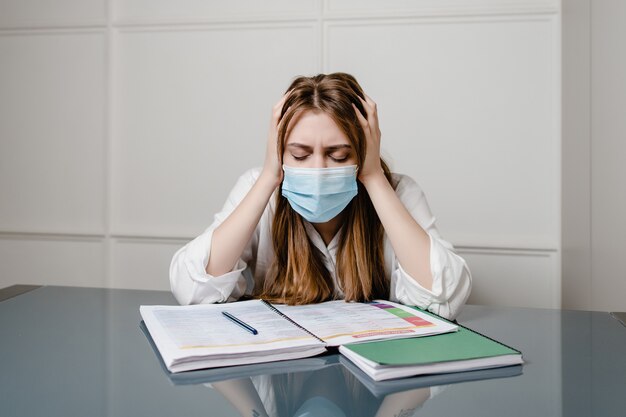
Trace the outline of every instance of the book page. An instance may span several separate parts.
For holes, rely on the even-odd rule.
[[[283,318],[257,300],[236,303],[182,306],[142,306],[141,311],[147,326],[157,342],[167,343],[170,349],[186,350],[192,355],[194,350],[201,350],[216,353],[231,353],[278,349],[288,347],[309,345],[313,343],[322,344],[305,332]],[[230,313],[259,332],[255,335],[246,330],[224,316],[223,311]]]
[[[377,300],[371,303],[352,303],[339,300],[318,304],[297,306],[273,305],[278,309],[293,320],[323,340],[330,346],[336,346],[350,343],[384,339],[412,337],[443,333],[457,330],[457,326],[436,318],[412,308],[388,301]]]

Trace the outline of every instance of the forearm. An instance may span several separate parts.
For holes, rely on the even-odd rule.
[[[404,270],[423,287],[429,290],[432,288],[432,274],[430,266],[430,237],[411,215],[396,194],[394,190],[383,174],[370,177],[362,181],[368,193],[398,259]]]
[[[276,178],[262,172],[260,176],[242,201],[221,225],[215,229],[213,234],[209,259],[206,269],[207,273],[214,276],[222,275],[230,271],[241,256],[254,231],[273,192],[278,185]]]

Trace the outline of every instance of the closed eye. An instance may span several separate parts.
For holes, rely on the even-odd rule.
[[[351,155],[351,153],[349,149],[347,149],[343,148],[343,149],[336,150],[332,150],[329,152],[327,152],[327,155],[332,161],[337,162],[343,162],[347,160]]]

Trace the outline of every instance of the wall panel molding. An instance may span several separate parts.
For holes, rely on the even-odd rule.
[[[277,27],[283,25],[298,25],[315,24],[320,20],[317,18],[301,18],[295,19],[291,18],[279,19],[222,19],[214,18],[216,19],[173,20],[164,19],[147,21],[135,20],[122,21],[113,23],[112,27],[122,30],[135,28],[140,29],[144,28],[148,30],[156,29],[181,28],[189,27],[201,30],[205,29],[230,27],[233,28],[244,28],[252,26],[265,27]]]
[[[270,110],[295,74],[316,72],[319,65],[318,24],[281,24],[276,26],[255,24],[200,27],[179,27],[162,29],[128,28],[116,31],[112,99],[111,231],[115,235],[151,235],[156,229],[160,235],[175,236],[200,233],[220,209],[232,186],[245,171],[262,163],[265,141],[253,140],[267,131]],[[222,155],[234,155],[236,159],[226,166],[221,163]]]
[[[434,16],[475,16],[529,14],[558,14],[560,10],[560,2],[556,0],[532,0],[526,1],[512,0],[393,0],[384,2],[373,0],[360,1],[330,0],[324,0],[324,17],[332,19],[337,18],[343,19],[348,18],[381,17],[406,16],[416,17],[421,16],[425,17]]]
[[[170,289],[169,280],[169,267],[172,256],[184,243],[168,240],[125,238],[111,238],[110,243],[110,255],[109,262],[110,273],[108,277],[108,286],[115,288],[143,289],[147,288],[166,291]]]
[[[0,28],[0,36],[26,36],[31,35],[35,36],[40,35],[52,35],[75,34],[82,34],[97,33],[106,34],[107,25],[97,24],[85,24],[83,25],[50,25],[28,26],[9,28]]]
[[[540,308],[561,308],[561,280],[557,276],[560,269],[560,254],[555,251],[532,251],[501,249],[469,249],[457,248],[457,252],[465,259],[472,273],[473,281],[473,288],[468,303],[473,304],[512,306]]]
[[[560,214],[560,89],[559,18],[552,15],[519,15],[515,16],[494,16],[331,21],[324,23],[324,68],[326,72],[340,70],[356,73],[379,105],[384,140],[382,149],[392,155],[392,169],[412,176],[424,188],[434,212],[441,217],[440,228],[446,239],[465,245],[559,250],[560,246],[558,221]],[[467,201],[469,209],[476,209],[477,200],[488,209],[471,211],[480,225],[491,226],[488,217],[498,222],[498,228],[458,228],[460,224],[474,224],[460,219],[455,201]],[[393,48],[385,48],[383,34],[398,39]],[[447,145],[420,145],[419,137],[426,137]],[[426,39],[442,39],[445,53],[430,44]],[[464,167],[468,171],[465,178],[458,178],[453,172]],[[399,72],[401,80],[416,79],[411,83],[393,83]],[[404,64],[406,54],[413,54],[415,59]],[[418,158],[429,152],[437,163],[431,163],[431,158]],[[483,182],[471,180],[479,171]],[[485,167],[502,175],[489,176]],[[484,69],[472,59],[486,61]],[[458,159],[449,149],[460,149]],[[484,91],[478,104],[477,90]],[[364,45],[354,44],[355,39],[363,40]],[[470,38],[468,46],[458,43]],[[427,122],[420,122],[420,115],[425,115]],[[532,167],[523,161],[535,160]],[[412,135],[400,140],[404,132]],[[514,79],[524,87],[515,87]],[[411,164],[409,155],[417,155]],[[448,174],[446,164],[453,167]],[[499,158],[490,158],[491,151]],[[494,189],[502,192],[496,197]]]
[[[0,177],[2,200],[0,204],[0,229],[9,232],[32,232],[97,234],[103,232],[103,193],[105,168],[101,161],[106,139],[104,134],[106,105],[105,32],[100,30],[59,30],[61,31],[5,32],[0,38],[0,78],[0,106],[3,110],[0,114],[0,163],[3,173]]]
[[[357,12],[354,16],[324,20],[324,72],[341,70],[354,73],[378,104],[383,134],[382,149],[392,156],[392,169],[410,175],[423,187],[443,237],[454,244],[458,253],[465,257],[474,276],[475,291],[469,302],[551,308],[560,306],[560,192],[560,16],[554,13],[408,15],[401,18],[380,16],[370,18]],[[419,141],[423,136],[431,139],[426,145]],[[389,46],[387,39],[394,39],[393,47]]]
[[[233,31],[242,30],[268,30],[291,29],[307,29],[316,30],[317,26],[316,21],[310,20],[302,20],[304,21],[276,22],[266,22],[262,21],[246,22],[198,22],[194,23],[188,22],[184,24],[174,24],[165,22],[146,25],[133,25],[113,26],[115,35],[130,33],[144,33],[195,32]]]
[[[184,25],[197,23],[244,22],[281,22],[317,19],[321,11],[320,0],[309,0],[296,2],[285,0],[273,0],[261,2],[244,0],[236,2],[224,0],[202,2],[182,0],[175,2],[168,1],[142,0],[129,1],[111,0],[112,7],[112,21],[115,26],[166,24]]]
[[[10,237],[0,236],[0,288],[16,284],[65,285],[85,287],[106,287],[106,281],[104,248],[106,244],[105,240],[94,238],[80,238],[75,237],[59,240],[54,239],[48,236],[31,236],[24,237]]]
[[[22,240],[26,241],[30,240],[43,241],[63,241],[90,242],[101,241],[105,240],[106,235],[102,234],[91,234],[69,233],[57,233],[35,232],[12,232],[0,231],[0,240]]]
[[[420,26],[425,25],[444,25],[467,24],[514,23],[546,22],[554,26],[555,44],[558,50],[559,30],[560,28],[558,16],[548,15],[522,14],[518,15],[498,15],[494,16],[490,15],[468,16],[438,16],[432,17],[428,16],[424,17],[407,15],[399,16],[386,16],[378,18],[364,17],[341,18],[331,19],[324,19],[322,23],[324,44],[325,62],[330,58],[326,55],[330,49],[330,31],[337,28],[370,27],[376,27],[387,26],[392,27],[410,25]],[[560,54],[555,54],[553,62],[559,63],[555,60],[560,58]],[[329,71],[325,67],[324,71]]]
[[[500,247],[470,246],[466,245],[462,246],[458,245],[453,245],[457,253],[490,255],[518,256],[541,257],[552,257],[559,253],[557,249],[542,249],[518,247]]]

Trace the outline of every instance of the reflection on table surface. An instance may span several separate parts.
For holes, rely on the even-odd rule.
[[[213,388],[222,394],[239,412],[243,416],[268,416],[275,417],[308,416],[313,415],[333,417],[358,416],[409,416],[431,397],[431,387],[416,388],[385,395],[379,398],[373,395],[348,372],[339,366],[333,366],[319,371],[260,376],[216,382],[212,384]]]
[[[204,384],[222,394],[242,416],[298,417],[311,416],[345,417],[350,416],[376,417],[385,416],[413,416],[424,403],[446,389],[447,385],[430,385],[437,382],[427,377],[421,378],[411,378],[394,383],[378,382],[363,380],[364,375],[357,377],[349,368],[337,363],[317,370],[275,374],[264,374],[236,379],[230,379]],[[485,379],[522,374],[520,365],[494,371],[491,375],[487,372],[474,372],[472,380]],[[448,375],[451,384],[470,379],[464,375]],[[445,379],[441,378],[437,381],[440,383]]]
[[[0,302],[0,416],[200,416],[204,417],[282,415],[368,416],[385,415],[453,416],[608,416],[623,417],[626,406],[626,328],[607,313],[595,312],[472,306],[466,306],[459,318],[460,323],[521,350],[526,362],[523,368],[492,370],[510,374],[479,375],[468,373],[374,382],[338,354],[285,362],[172,374],[165,372],[149,341],[140,328],[139,306],[143,304],[175,304],[173,297],[165,292],[63,287],[42,287]]]

